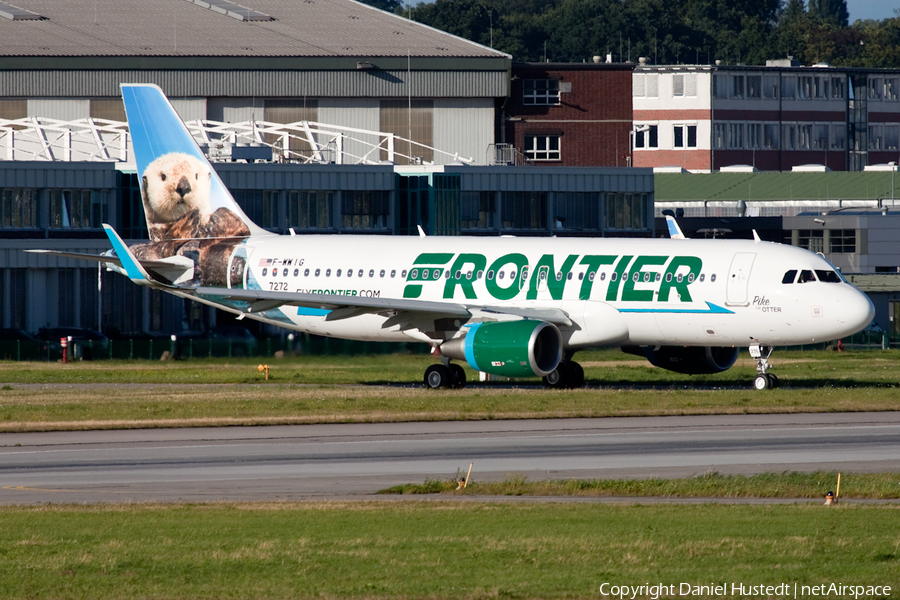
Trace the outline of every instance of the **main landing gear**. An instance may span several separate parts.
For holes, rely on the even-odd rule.
[[[574,361],[568,360],[569,361],[560,362],[556,369],[542,378],[544,385],[552,389],[572,389],[584,387],[584,371],[580,364]]]
[[[768,365],[768,359],[774,348],[769,346],[752,345],[748,348],[752,358],[756,359],[757,365],[757,374],[753,381],[753,385],[754,389],[761,390],[770,389],[778,387],[778,378],[774,374],[770,374],[766,372]]]
[[[466,383],[466,378],[465,371],[460,365],[448,362],[447,364],[435,364],[428,367],[425,372],[424,377],[424,383],[431,389],[445,388],[454,389],[461,389],[465,387]]]

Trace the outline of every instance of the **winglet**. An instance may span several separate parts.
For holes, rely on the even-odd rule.
[[[426,237],[426,234],[421,225],[417,225],[417,229],[420,237]]]
[[[125,271],[128,277],[136,284],[148,286],[154,285],[154,283],[146,271],[130,251],[121,238],[110,225],[104,223],[103,227],[110,241],[117,256],[121,262],[121,266]]]
[[[667,225],[671,240],[672,239],[687,239],[678,225],[674,217],[667,215],[666,216]]]
[[[759,242],[762,241],[760,237],[755,229],[752,230],[753,236],[753,238],[755,242]]]

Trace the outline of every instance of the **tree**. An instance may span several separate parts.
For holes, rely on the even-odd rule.
[[[810,0],[809,5],[809,15],[823,22],[836,27],[847,27],[849,23],[849,14],[845,0]]]
[[[402,0],[359,0],[359,1],[374,7],[388,12],[397,13],[399,9],[403,6]]]

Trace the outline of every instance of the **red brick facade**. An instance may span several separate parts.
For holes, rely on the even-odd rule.
[[[536,165],[625,167],[631,165],[630,133],[632,128],[632,64],[562,63],[514,63],[512,69],[511,96],[504,110],[504,142],[513,144],[520,153],[527,154],[526,138],[539,148],[531,162]],[[559,103],[541,104],[525,104],[526,81],[540,81],[554,80],[559,82]],[[554,148],[541,146],[547,139],[559,138],[558,159]],[[531,141],[531,136],[537,136],[538,142]]]

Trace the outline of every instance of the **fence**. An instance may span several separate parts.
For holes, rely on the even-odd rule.
[[[426,344],[408,343],[363,342],[311,336],[298,336],[293,340],[282,338],[267,338],[259,341],[192,339],[130,339],[102,341],[80,341],[70,342],[67,352],[67,360],[159,360],[166,354],[173,359],[212,358],[273,357],[278,353],[285,355],[350,355],[404,353],[426,354],[430,349]],[[62,350],[58,342],[19,340],[0,340],[0,360],[56,362],[62,360]]]

